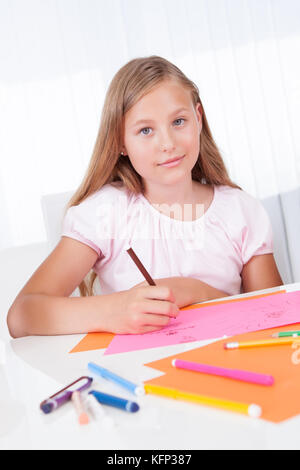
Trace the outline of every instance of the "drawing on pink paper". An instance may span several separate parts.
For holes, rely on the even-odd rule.
[[[202,340],[220,338],[225,335],[229,337],[238,334],[291,324],[300,322],[300,291],[262,297],[214,305],[208,305],[204,307],[181,311],[178,317],[170,321],[169,325],[158,331],[139,335],[116,335],[106,350],[105,355],[164,346]]]

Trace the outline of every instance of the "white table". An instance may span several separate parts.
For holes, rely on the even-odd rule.
[[[160,374],[142,364],[209,343],[204,341],[102,357],[103,350],[69,354],[68,352],[85,335],[70,335],[50,337],[31,337],[0,340],[0,449],[84,449],[129,450],[199,449],[300,449],[300,415],[279,424],[275,424],[260,420],[254,420],[242,415],[197,405],[149,395],[137,399],[141,409],[136,413],[128,413],[109,407],[105,407],[106,413],[114,419],[115,427],[107,430],[100,422],[93,421],[87,426],[79,426],[72,403],[68,403],[49,415],[44,415],[39,409],[39,403],[46,398],[82,375],[89,375],[86,363],[101,361],[102,365],[112,369],[132,381],[144,381]],[[115,385],[103,380],[92,387],[103,391],[132,399],[134,397]],[[300,283],[284,286],[289,290],[300,290]]]

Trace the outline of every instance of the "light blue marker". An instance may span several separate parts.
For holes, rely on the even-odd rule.
[[[99,403],[110,406],[122,409],[125,411],[131,412],[135,412],[139,410],[139,406],[137,403],[124,399],[101,392],[94,390],[93,390],[88,393],[92,395],[98,400]]]
[[[104,368],[94,363],[90,362],[88,365],[89,370],[95,374],[99,375],[104,378],[118,384],[119,385],[133,393],[138,396],[141,396],[145,394],[144,386],[140,386],[133,383],[123,378]]]

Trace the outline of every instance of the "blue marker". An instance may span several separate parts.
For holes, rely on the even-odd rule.
[[[129,412],[135,412],[139,410],[139,406],[137,403],[124,399],[114,396],[103,393],[98,391],[93,390],[88,393],[91,394],[97,399],[99,403],[110,406],[122,409]]]
[[[126,389],[138,396],[141,396],[145,394],[144,386],[140,386],[133,383],[129,381],[98,365],[94,363],[90,362],[88,365],[89,370],[94,373],[121,386]]]

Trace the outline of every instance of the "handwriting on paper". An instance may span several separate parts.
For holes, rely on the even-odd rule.
[[[139,335],[116,335],[111,342],[105,353],[110,354],[158,347],[189,342],[223,337],[254,331],[300,322],[300,291],[285,293],[280,293],[275,295],[232,302],[211,305],[209,304],[198,308],[181,311],[178,317],[170,321],[169,325],[158,331]]]

